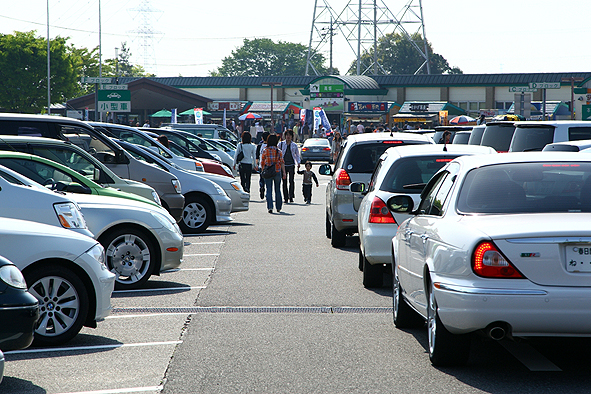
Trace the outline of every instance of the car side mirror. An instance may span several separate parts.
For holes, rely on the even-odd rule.
[[[390,211],[394,213],[409,213],[413,211],[414,207],[414,202],[411,196],[405,195],[395,195],[388,199],[387,204]]]
[[[101,173],[100,168],[96,168],[96,167],[94,168],[93,181],[94,181],[98,183],[100,180]]]
[[[354,193],[360,193],[364,194],[368,191],[367,190],[365,183],[361,182],[354,182],[349,185],[349,187],[350,191]]]
[[[322,164],[319,168],[319,174],[324,175],[329,175],[329,176],[333,174],[331,167],[327,164]]]

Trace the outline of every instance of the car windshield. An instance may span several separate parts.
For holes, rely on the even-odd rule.
[[[428,182],[434,174],[448,162],[452,161],[456,157],[446,156],[424,156],[420,157],[409,157],[400,159],[393,163],[380,186],[380,190],[395,193],[408,193],[413,191],[417,193],[421,191],[424,184]]]
[[[501,164],[477,168],[470,171],[467,175],[459,193],[457,207],[459,212],[474,214],[505,213],[537,213],[560,212],[591,212],[591,163],[585,162],[537,162],[533,163],[521,163]]]

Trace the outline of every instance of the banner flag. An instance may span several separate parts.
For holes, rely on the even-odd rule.
[[[195,125],[196,124],[203,124],[203,109],[201,108],[194,108]]]
[[[176,124],[177,122],[177,108],[173,108],[171,111],[171,122],[172,124]]]

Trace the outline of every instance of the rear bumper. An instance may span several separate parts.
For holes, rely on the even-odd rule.
[[[360,245],[363,249],[363,252],[368,261],[373,265],[378,264],[392,264],[392,238],[396,235],[397,229],[397,225],[393,224],[371,224],[359,233],[360,237]]]
[[[589,311],[589,299],[591,299],[591,288],[559,287],[543,287],[535,285],[526,280],[514,280],[522,288],[489,288],[469,286],[465,283],[457,284],[439,281],[434,277],[434,283],[439,283],[435,290],[435,295],[441,320],[448,330],[454,333],[465,333],[486,328],[490,323],[501,322],[507,323],[511,328],[512,336],[591,336],[591,315]]]

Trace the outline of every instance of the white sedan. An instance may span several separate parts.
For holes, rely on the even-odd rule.
[[[407,219],[409,214],[393,214],[387,210],[385,202],[395,194],[411,194],[416,204],[419,200],[422,188],[439,169],[458,156],[477,154],[493,154],[497,152],[491,147],[468,145],[447,145],[444,151],[443,145],[437,144],[421,144],[392,147],[386,150],[377,163],[368,185],[357,183],[350,184],[351,191],[362,189],[364,196],[359,206],[354,208],[358,211],[358,229],[360,245],[359,254],[359,268],[363,273],[363,283],[365,287],[382,287],[383,281],[384,265],[391,265],[391,241],[397,230],[398,224]],[[354,198],[354,205],[360,200]]]
[[[471,333],[480,331],[495,339],[534,336],[591,336],[591,281],[591,162],[578,154],[529,152],[459,157],[448,164],[433,177],[421,194],[421,201],[415,210],[412,196],[397,195],[386,202],[390,210],[400,213],[412,211],[412,217],[402,223],[393,241],[393,298],[394,322],[398,328],[418,326],[427,321],[430,360],[437,366],[467,363]]]

